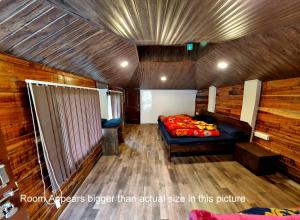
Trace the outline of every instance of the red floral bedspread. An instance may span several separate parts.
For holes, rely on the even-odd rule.
[[[191,116],[185,115],[176,115],[174,116],[160,116],[161,121],[163,122],[168,131],[171,136],[176,137],[186,136],[195,137],[200,137],[219,136],[220,134],[220,132],[219,132],[214,124],[210,124],[206,123],[206,122],[193,120]]]

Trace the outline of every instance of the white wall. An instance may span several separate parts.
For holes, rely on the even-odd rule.
[[[195,101],[197,90],[140,90],[140,104],[141,124],[146,123],[157,123],[157,119],[159,115],[164,115],[185,114],[194,115],[195,107]]]

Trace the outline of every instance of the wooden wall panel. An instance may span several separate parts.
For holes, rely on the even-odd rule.
[[[269,149],[282,155],[280,162],[280,169],[289,175],[297,181],[300,182],[300,138],[299,140],[300,132],[300,77],[289,79],[263,82],[262,92],[256,127],[256,130],[270,134],[270,140],[266,141],[255,137],[253,141],[261,146]]]
[[[255,137],[253,141],[259,145],[277,153],[281,154],[279,169],[298,182],[300,182],[300,108],[300,77],[289,79],[263,82],[262,87],[262,91],[256,125],[256,130],[264,132],[270,135],[270,140],[266,141]],[[242,107],[243,91],[243,85],[236,85],[221,88],[217,88],[216,108],[216,112],[227,116],[239,119]],[[196,101],[196,111],[199,111],[204,108],[207,109],[208,90],[198,90]]]
[[[21,194],[36,196],[43,196],[43,187],[34,139],[33,129],[25,79],[39,80],[60,83],[90,87],[95,87],[95,81],[82,77],[70,74],[33,63],[18,59],[4,54],[0,54],[0,130],[5,143],[0,147],[5,148],[10,167],[12,171],[14,179],[18,182]],[[68,183],[63,186],[64,191],[66,195],[74,191],[85,177],[101,153],[101,147],[98,147],[89,158],[85,161],[84,166]],[[43,203],[27,203],[24,204],[32,219],[41,219],[41,215],[46,218],[57,214],[55,207],[50,207]]]
[[[195,107],[195,114],[198,113],[200,114],[201,111],[207,111],[208,105],[208,94],[209,90],[207,89],[202,89],[204,90],[199,90],[197,91]]]
[[[237,119],[240,119],[241,109],[242,109],[243,93],[243,85],[234,85],[236,86],[232,86],[217,88],[216,105],[215,112],[223,115]]]
[[[189,51],[186,49],[186,45],[175,45],[171,46],[155,45],[145,45],[141,46],[141,45],[137,46],[137,49],[140,63],[141,62],[145,61],[160,62],[178,62],[186,60],[190,60],[197,61],[198,58],[201,51],[205,49],[205,46],[202,46],[198,43],[193,43],[193,50]]]

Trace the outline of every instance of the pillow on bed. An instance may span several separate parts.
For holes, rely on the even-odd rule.
[[[205,115],[197,115],[193,117],[193,120],[202,121],[203,121],[209,124],[215,124],[217,122],[215,118],[213,116]]]
[[[244,134],[244,132],[238,128],[235,127],[227,124],[218,124],[218,129],[222,131],[227,133],[228,134],[233,137],[237,137]]]
[[[122,119],[120,118],[116,118],[114,119],[106,120],[102,125],[103,128],[114,128],[120,126],[122,123]]]

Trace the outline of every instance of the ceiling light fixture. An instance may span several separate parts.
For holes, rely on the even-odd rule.
[[[228,63],[223,61],[220,61],[217,66],[218,66],[219,69],[226,69],[228,67]]]
[[[127,66],[128,66],[128,61],[122,61],[120,65],[122,66],[120,67],[124,67],[123,68]]]
[[[163,82],[167,80],[167,77],[166,76],[162,76],[161,78],[161,82],[162,80]]]

